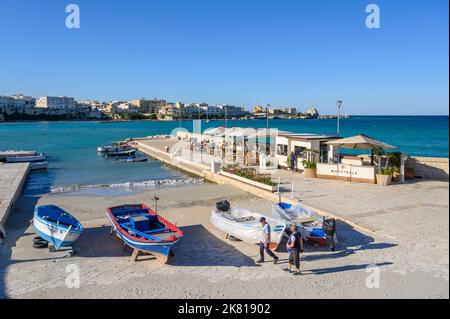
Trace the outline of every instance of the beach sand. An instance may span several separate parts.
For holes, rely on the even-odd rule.
[[[441,239],[434,236],[431,242],[424,243],[427,231],[420,228],[420,224],[408,219],[408,225],[402,225],[412,229],[399,239],[392,239],[386,236],[360,232],[343,223],[338,223],[338,249],[333,253],[326,248],[307,245],[301,259],[303,276],[294,276],[282,270],[286,265],[288,256],[284,248],[277,252],[280,258],[279,264],[274,265],[268,256],[265,263],[261,265],[254,263],[258,258],[258,247],[244,242],[227,240],[222,232],[213,227],[208,220],[216,201],[226,198],[234,205],[270,215],[272,203],[229,186],[206,184],[162,189],[152,192],[147,192],[114,197],[90,196],[71,194],[48,195],[41,197],[22,196],[14,208],[7,225],[9,237],[0,248],[0,297],[21,298],[276,298],[449,298],[448,265],[448,215],[441,217],[447,224],[438,226],[444,233]],[[105,207],[129,203],[146,203],[153,207],[152,197],[155,192],[160,198],[158,209],[163,216],[184,229],[185,235],[175,248],[175,256],[171,258],[168,265],[162,265],[150,256],[144,256],[134,263],[129,262],[130,250],[124,251],[119,238],[110,235],[110,228],[105,215]],[[32,239],[35,235],[31,222],[34,206],[50,203],[61,206],[80,220],[86,229],[76,245],[81,251],[69,258],[66,252],[51,252],[32,248]],[[65,283],[72,278],[73,269],[79,269],[80,288],[68,288]],[[380,268],[368,272],[367,267],[374,264]]]

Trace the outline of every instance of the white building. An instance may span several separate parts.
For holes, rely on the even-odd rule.
[[[246,112],[245,112],[244,108],[230,105],[222,104],[224,105],[218,105],[218,108],[220,108],[225,116],[228,118],[238,118],[244,116],[245,116]]]
[[[45,97],[40,97],[36,99],[36,107],[39,108],[65,109],[69,109],[71,110],[76,108],[76,104],[75,103],[74,98],[62,96],[61,97],[43,96]]]
[[[0,96],[0,107],[32,107],[34,102],[32,98],[30,97],[25,97],[21,95],[17,95],[15,96]]]
[[[314,151],[316,155],[315,161],[318,163],[329,163],[335,160],[335,155],[333,147],[328,145],[327,142],[339,138],[339,136],[335,134],[328,134],[324,135],[316,134],[309,134],[305,133],[301,134],[291,133],[281,133],[275,138],[276,150],[276,156],[281,167],[288,167],[291,165],[287,161],[289,156],[293,151],[297,157],[297,163],[296,167],[301,170],[303,169],[303,160],[308,160],[308,151],[310,150]]]

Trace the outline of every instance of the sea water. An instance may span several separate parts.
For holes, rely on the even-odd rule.
[[[107,123],[91,121],[81,122],[21,122],[0,124],[0,150],[34,150],[45,153],[49,162],[49,171],[34,172],[30,175],[24,192],[31,194],[38,194],[52,192],[70,192],[77,191],[85,194],[114,192],[114,194],[155,188],[200,183],[199,179],[166,167],[159,162],[152,160],[140,163],[125,163],[106,158],[96,152],[96,147],[118,140],[161,134],[168,134],[181,127],[192,131],[193,121],[168,121],[164,122],[146,121]],[[413,156],[448,157],[449,150],[448,127],[448,116],[356,116],[340,120],[341,135],[346,137],[362,133],[398,147],[401,151]],[[269,120],[270,127],[298,133],[336,133],[337,122],[333,119],[320,119],[318,120]],[[233,121],[229,120],[226,125],[233,126],[262,128],[266,126],[266,120],[245,120]],[[224,121],[202,121],[202,128],[225,126]]]

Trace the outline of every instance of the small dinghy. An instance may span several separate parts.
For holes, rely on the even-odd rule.
[[[337,241],[335,233],[336,229],[335,220],[331,218],[328,219],[311,210],[306,208],[299,204],[295,205],[281,202],[273,205],[272,217],[284,221],[289,225],[296,224],[303,238],[309,241],[322,245],[326,245],[328,240],[331,244],[333,250]]]
[[[119,142],[115,142],[111,144],[107,145],[105,145],[97,147],[97,152],[102,153],[108,152],[109,151],[113,151],[118,148],[122,147],[126,147],[127,146],[127,142],[121,141]]]
[[[184,234],[180,229],[157,214],[144,204],[134,204],[108,208],[106,214],[112,226],[112,229],[121,240],[127,245],[134,248],[133,256],[139,252],[148,253],[155,256],[160,262],[164,264],[168,261],[169,257],[172,253],[172,248]]]
[[[275,250],[281,241],[285,233],[286,223],[268,217],[261,214],[240,208],[231,208],[228,202],[224,201],[216,204],[216,208],[212,212],[210,221],[213,225],[227,234],[251,244],[256,244],[260,242],[262,235],[262,227],[259,221],[261,217],[265,217],[271,228],[271,240],[270,247]]]
[[[105,154],[109,157],[129,156],[130,156],[136,153],[136,149],[129,147],[116,147],[116,148],[108,150],[105,151]]]
[[[146,156],[142,155],[134,155],[126,158],[119,159],[120,162],[132,163],[135,162],[145,162],[149,159]]]
[[[45,156],[42,152],[41,154],[28,156],[17,156],[7,157],[5,158],[5,162],[10,163],[16,163],[35,162],[41,162],[46,160]]]
[[[59,207],[51,205],[41,206],[35,208],[34,215],[33,224],[36,231],[40,237],[51,244],[53,244],[57,250],[61,247],[71,246],[76,241],[83,231],[83,226],[77,219]]]
[[[48,162],[46,161],[42,162],[39,162],[31,163],[30,169],[33,170],[44,170],[48,168]]]

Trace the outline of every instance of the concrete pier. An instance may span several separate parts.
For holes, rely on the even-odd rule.
[[[30,170],[30,164],[26,163],[8,164],[0,163],[0,229],[3,229],[11,209],[21,192],[27,177]]]

